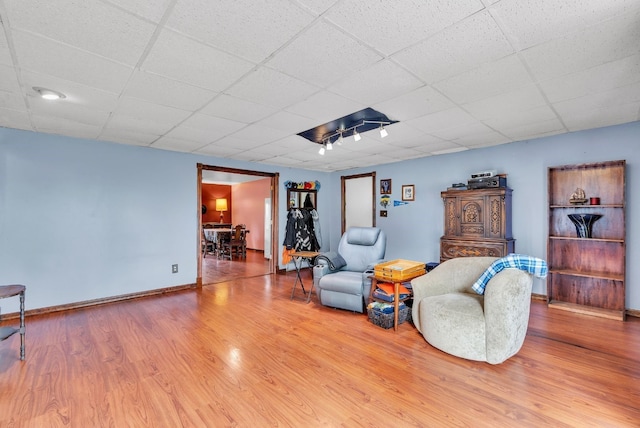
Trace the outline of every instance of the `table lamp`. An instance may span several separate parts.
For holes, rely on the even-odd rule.
[[[227,199],[225,198],[219,198],[221,199],[216,199],[215,203],[215,207],[216,211],[220,211],[220,223],[223,223],[223,212],[228,210],[227,209]]]

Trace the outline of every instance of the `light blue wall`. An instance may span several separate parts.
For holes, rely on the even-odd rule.
[[[640,161],[640,122],[496,146],[483,149],[376,166],[377,179],[392,179],[392,200],[401,200],[401,185],[414,183],[416,200],[407,204],[388,208],[388,218],[377,218],[377,224],[388,233],[387,259],[402,258],[427,262],[439,260],[439,240],[443,232],[443,206],[440,193],[453,183],[466,182],[471,173],[491,169],[508,174],[507,183],[513,190],[513,231],[516,252],[523,253],[546,259],[547,213],[547,168],[553,166],[623,159],[627,161],[626,190],[627,261],[626,306],[631,309],[640,309],[640,261],[639,224],[635,220],[640,214],[640,200],[636,196],[640,187],[638,168]],[[546,295],[546,281],[535,280],[533,292]],[[358,169],[343,173],[343,175],[365,172],[371,169]],[[339,220],[333,224],[332,230],[339,233]]]
[[[279,172],[281,196],[279,203],[279,230],[284,234],[286,219],[286,195],[281,184],[288,180],[329,182],[330,174],[232,161],[181,153],[78,139],[0,128],[0,284],[21,283],[27,285],[26,309],[41,308],[194,283],[197,275],[197,247],[201,236],[197,228],[200,204],[197,200],[197,163],[268,172]],[[318,206],[327,209],[333,201],[328,192],[322,188],[318,195]],[[5,313],[17,310],[17,303],[4,301],[1,308]],[[330,228],[328,217],[321,217],[321,227],[329,234]],[[171,274],[171,264],[179,264],[179,273]]]
[[[547,166],[627,159],[627,308],[640,310],[640,266],[633,261],[639,259],[638,226],[632,220],[640,211],[638,200],[631,191],[640,188],[640,177],[636,171],[640,156],[640,122],[464,152],[330,174],[158,150],[55,136],[0,128],[0,284],[21,283],[28,285],[27,309],[34,309],[193,283],[197,274],[198,206],[196,191],[196,163],[280,173],[279,228],[280,250],[286,223],[286,192],[283,185],[285,181],[321,181],[318,199],[324,250],[335,249],[340,237],[340,176],[375,171],[378,179],[390,178],[394,181],[392,199],[400,200],[401,184],[416,185],[416,201],[409,204],[388,208],[388,218],[378,218],[377,223],[388,233],[387,259],[400,258],[437,262],[443,225],[443,210],[439,193],[454,182],[465,182],[472,172],[493,169],[508,174],[508,185],[513,188],[513,233],[516,240],[516,251],[546,258]],[[533,293],[546,294],[545,281],[536,281]],[[2,303],[3,313],[18,310],[12,303]],[[171,274],[170,266],[179,263],[179,274]]]

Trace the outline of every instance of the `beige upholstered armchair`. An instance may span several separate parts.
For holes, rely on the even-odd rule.
[[[446,261],[427,274],[412,280],[414,299],[412,315],[415,326],[431,345],[447,353],[470,360],[485,361],[491,364],[499,364],[516,354],[522,347],[528,326],[533,276],[522,269],[509,268],[502,270],[490,279],[486,285],[484,295],[477,294],[471,288],[474,283],[496,259],[492,257],[463,257]]]

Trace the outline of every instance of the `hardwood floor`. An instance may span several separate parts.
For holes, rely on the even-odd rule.
[[[403,323],[397,333],[372,325],[364,315],[323,307],[313,298],[307,305],[300,291],[289,300],[294,273],[283,275],[266,275],[217,283],[191,290],[27,318],[26,362],[19,361],[19,336],[0,343],[0,427],[148,427],[381,426],[401,427],[410,426],[537,427],[541,426],[628,427],[640,425],[640,319],[631,317],[625,322],[589,317],[547,308],[545,303],[533,302],[528,337],[520,353],[499,366],[455,358],[429,346],[411,324]]]
[[[203,258],[202,271],[203,281],[203,285],[217,283],[231,280],[239,278],[246,278],[256,276],[264,275],[269,273],[269,261],[264,258],[264,252],[248,249],[247,251],[246,258],[239,258],[235,256],[231,260],[218,258],[213,254],[209,254]]]

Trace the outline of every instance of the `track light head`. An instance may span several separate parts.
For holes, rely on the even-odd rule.
[[[326,150],[333,150],[333,142],[332,144],[329,140],[326,145]]]
[[[361,136],[358,132],[357,129],[354,129],[354,131],[353,135],[354,139],[356,142],[361,140],[362,137]]]
[[[381,125],[380,130],[380,134],[381,138],[384,138],[388,136],[388,133],[385,128]]]
[[[320,148],[318,153],[321,155],[324,155],[325,153],[325,145],[322,145],[321,148]]]

